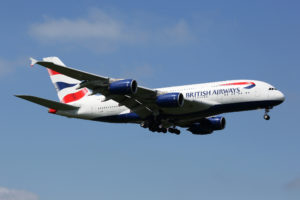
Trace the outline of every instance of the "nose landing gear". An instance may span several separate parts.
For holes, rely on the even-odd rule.
[[[270,116],[267,114],[265,114],[264,117],[265,120],[270,120]]]
[[[268,114],[270,110],[271,109],[267,108],[265,110],[264,119],[266,120],[270,120],[270,116]]]

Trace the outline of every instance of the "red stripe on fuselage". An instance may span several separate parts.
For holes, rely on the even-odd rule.
[[[85,96],[88,92],[88,89],[86,88],[81,89],[80,91],[66,95],[62,100],[63,103],[68,103],[73,102],[79,100]]]
[[[61,74],[53,70],[49,69],[48,70],[48,71],[50,75],[50,76],[59,74]]]
[[[221,84],[221,86],[225,86],[234,85],[245,85],[250,84],[255,85],[255,83],[253,82],[234,82],[236,83],[231,83]]]

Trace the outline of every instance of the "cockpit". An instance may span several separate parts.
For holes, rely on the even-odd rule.
[[[276,88],[272,87],[270,87],[269,90],[278,90]]]

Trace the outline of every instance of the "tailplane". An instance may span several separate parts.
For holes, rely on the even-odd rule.
[[[56,113],[57,110],[66,111],[73,110],[77,110],[80,108],[75,106],[74,106],[58,102],[46,99],[45,99],[38,97],[27,95],[15,95],[16,97],[32,102],[48,108],[50,113]]]
[[[80,100],[89,95],[89,91],[87,88],[83,88],[78,90],[76,89],[80,83],[80,81],[67,76],[57,72],[50,69],[48,69],[48,72],[50,76],[50,78],[57,92],[60,102],[65,103],[71,103]],[[43,61],[51,62],[57,65],[65,66],[63,62],[57,57],[46,57],[48,58],[43,58]]]

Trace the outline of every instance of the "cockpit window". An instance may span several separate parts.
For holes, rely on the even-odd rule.
[[[269,88],[269,90],[278,90],[275,88],[271,88],[273,87]]]

